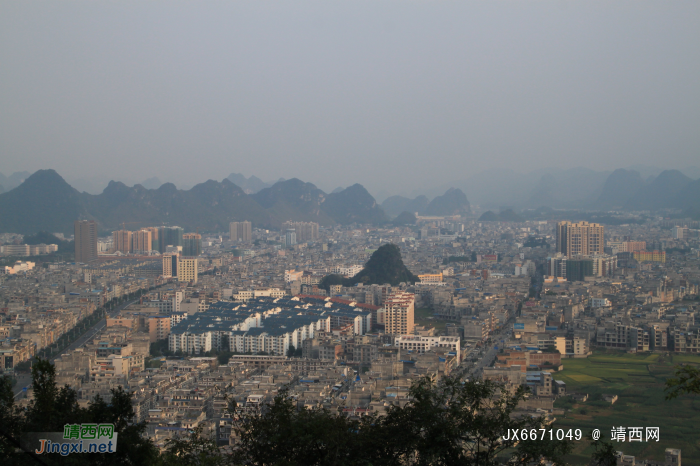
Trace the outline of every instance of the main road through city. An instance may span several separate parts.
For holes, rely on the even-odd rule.
[[[106,318],[102,318],[91,327],[85,333],[62,351],[65,353],[72,351],[84,345],[89,341],[105,327],[106,323]],[[14,388],[15,398],[24,391],[24,388],[29,388],[31,381],[31,375],[27,373],[21,373],[16,375],[17,383]],[[123,309],[133,303],[138,301],[138,298],[121,304],[107,313],[111,317],[115,316]],[[52,362],[61,355],[57,355],[51,359]]]
[[[479,377],[485,367],[489,367],[496,358],[498,351],[503,348],[504,344],[510,337],[512,330],[510,327],[511,323],[509,321],[504,328],[495,333],[491,337],[491,343],[483,348],[483,356],[477,361],[475,365],[470,367],[466,359],[463,363],[467,366],[463,368],[463,377]],[[474,349],[471,350],[473,353]]]
[[[491,344],[483,348],[484,353],[480,360],[472,367],[464,367],[464,377],[478,377],[482,372],[484,367],[488,367],[495,359],[499,349],[503,347],[503,340],[508,340],[512,331],[508,326],[493,335]],[[94,325],[85,333],[63,351],[66,352],[72,351],[82,346],[92,338],[105,327],[107,319],[103,318]],[[16,376],[17,382],[14,391],[16,396],[22,393],[24,388],[29,386],[31,382],[31,376],[28,374],[20,374]],[[109,312],[109,316],[113,317],[119,313],[124,308],[139,300],[136,299],[120,305]],[[350,379],[347,389],[355,382]],[[461,364],[466,365],[466,360]],[[57,355],[52,361],[58,357]]]

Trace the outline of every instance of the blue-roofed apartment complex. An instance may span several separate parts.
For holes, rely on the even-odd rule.
[[[303,340],[313,338],[318,331],[327,332],[351,323],[355,334],[364,334],[372,329],[372,316],[371,311],[346,304],[319,299],[281,298],[256,298],[244,303],[227,301],[213,302],[206,311],[197,313],[183,320],[172,328],[169,337],[169,350],[174,351],[180,350],[186,353],[199,353],[213,350],[228,350],[241,353],[249,352],[254,354],[265,351],[269,354],[284,355],[292,345],[296,348],[301,347]]]

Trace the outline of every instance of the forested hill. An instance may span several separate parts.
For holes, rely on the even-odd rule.
[[[120,182],[111,181],[102,193],[95,195],[77,191],[54,170],[38,170],[13,190],[0,194],[0,232],[34,234],[41,231],[73,233],[73,221],[80,219],[95,219],[103,230],[118,229],[123,222],[131,229],[164,224],[181,226],[187,230],[214,231],[227,231],[229,222],[249,220],[257,227],[279,228],[284,221],[315,221],[322,225],[347,224],[385,224],[389,218],[365,188],[357,184],[336,193],[326,194],[312,184],[295,179],[278,182],[251,195],[226,178],[220,182],[212,180],[199,184],[188,190],[179,190],[173,183],[165,183],[156,189],[148,189],[139,184],[130,187]]]
[[[381,246],[374,252],[362,270],[356,276],[349,278],[344,278],[339,275],[327,275],[321,282],[320,287],[324,288],[328,291],[331,285],[335,285],[340,284],[344,286],[352,286],[357,283],[370,284],[390,284],[394,286],[398,285],[402,282],[416,283],[420,279],[409,271],[403,262],[399,246],[390,243]]]

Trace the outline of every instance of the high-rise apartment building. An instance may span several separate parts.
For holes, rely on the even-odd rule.
[[[79,220],[74,222],[75,257],[75,261],[78,262],[86,263],[97,259],[97,223],[92,220]]]
[[[294,229],[296,234],[296,242],[301,243],[317,240],[319,236],[319,224],[314,222],[284,222],[283,224],[282,231],[285,232],[290,229]]]
[[[688,228],[686,227],[678,226],[674,226],[672,229],[672,237],[675,239],[683,239],[688,237]]]
[[[567,277],[566,270],[566,266],[567,258],[564,254],[556,253],[555,255],[547,258],[547,275],[557,277],[563,278]]]
[[[132,233],[132,251],[134,252],[149,253],[152,249],[152,233],[149,229],[144,229]]]
[[[160,246],[159,237],[159,228],[155,227],[148,227],[144,229],[147,230],[151,232],[151,246],[152,250],[161,252]]]
[[[166,252],[168,246],[175,246],[173,247],[183,246],[183,229],[177,226],[169,227],[164,226],[159,228],[159,246],[158,251],[162,253]]]
[[[132,232],[125,230],[119,230],[113,232],[113,246],[115,251],[119,251],[123,253],[128,253],[132,252],[132,248],[133,244],[132,239]]]
[[[198,277],[198,261],[196,257],[181,257],[178,266],[177,276],[179,282],[188,282],[197,283]]]
[[[247,221],[241,222],[230,222],[230,241],[248,242],[252,242],[252,226],[251,222]]]
[[[285,235],[285,246],[292,246],[296,244],[297,244],[296,230],[292,229],[287,229]]]
[[[414,294],[401,291],[397,291],[388,296],[384,303],[385,334],[402,335],[408,335],[413,333],[414,327],[414,312],[415,296]]]
[[[162,275],[166,278],[178,277],[179,260],[179,254],[175,253],[167,253],[162,255],[163,266],[163,270]]]
[[[586,277],[594,276],[593,267],[593,263],[592,259],[579,257],[575,259],[566,260],[566,279],[569,281],[584,281]]]
[[[602,254],[604,251],[604,227],[598,224],[585,222],[572,223],[567,221],[557,223],[557,251],[567,256],[588,255],[597,253]]]
[[[201,255],[202,249],[202,240],[200,234],[192,233],[188,233],[183,235],[183,247],[182,251],[184,256],[197,256]]]

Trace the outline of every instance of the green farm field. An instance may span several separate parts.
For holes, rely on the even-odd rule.
[[[584,403],[578,403],[569,398],[558,399],[554,406],[566,409],[566,414],[557,416],[556,427],[567,428],[580,428],[586,433],[597,427],[601,432],[603,440],[611,441],[611,427],[660,427],[660,441],[646,443],[612,442],[618,450],[641,459],[663,460],[665,448],[681,448],[684,463],[700,465],[700,396],[684,396],[672,401],[665,401],[665,380],[673,375],[675,365],[682,364],[700,365],[700,356],[690,355],[674,355],[669,353],[633,354],[618,352],[596,352],[587,359],[563,359],[564,370],[554,374],[552,378],[566,382],[568,393],[587,393],[590,399]],[[593,451],[586,441],[575,443],[575,449],[569,460],[573,465],[583,465],[589,462]],[[619,400],[612,405],[602,400],[602,394],[618,394]]]

